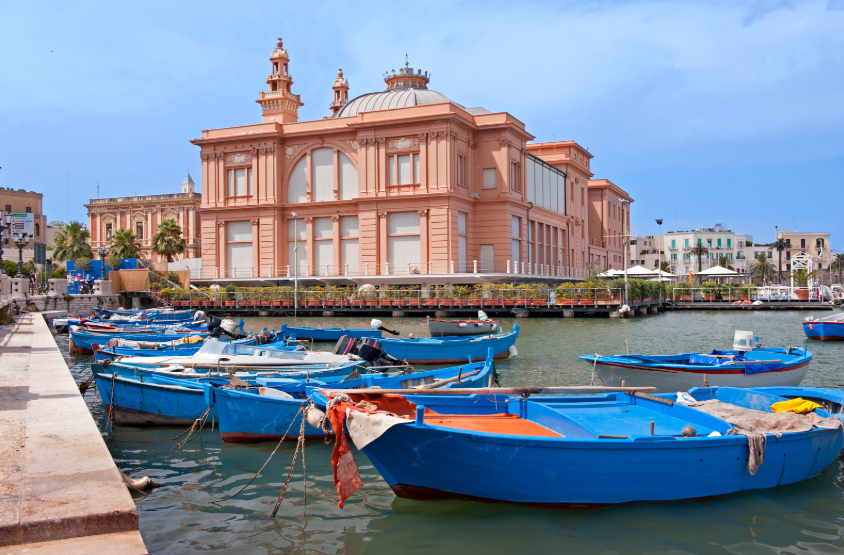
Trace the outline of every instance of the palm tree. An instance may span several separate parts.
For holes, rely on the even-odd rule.
[[[734,270],[734,268],[730,263],[727,257],[723,255],[719,255],[717,265],[727,269]]]
[[[782,283],[782,252],[790,247],[790,243],[783,239],[784,238],[780,238],[770,245],[769,250],[773,251],[775,249],[778,253],[778,265],[777,267],[778,283]]]
[[[671,267],[669,261],[661,261],[659,265],[660,267],[659,269],[664,272],[672,273],[671,271]]]
[[[157,226],[157,232],[152,239],[152,251],[166,258],[168,262],[173,262],[172,255],[182,253],[186,247],[186,242],[182,235],[182,229],[174,220],[165,220]]]
[[[755,277],[759,277],[763,285],[765,279],[775,274],[776,271],[769,255],[762,253],[758,253],[756,262],[751,267],[751,275]]]
[[[838,284],[842,283],[842,270],[844,270],[844,254],[838,253],[833,256],[832,264],[831,262],[830,269],[833,271],[838,271]]]
[[[121,258],[137,258],[142,248],[141,244],[137,240],[137,236],[129,229],[120,228],[111,236],[110,243],[112,249],[111,254],[116,257]]]
[[[690,249],[689,254],[692,256],[697,256],[698,260],[698,273],[702,271],[702,257],[709,254],[709,251],[707,247],[703,245],[701,240],[698,241],[696,245]]]
[[[68,224],[63,225],[55,235],[54,240],[55,247],[53,253],[54,259],[60,261],[71,260],[75,260],[79,258],[93,258],[91,248],[87,241],[90,237],[90,233],[84,226],[84,224],[78,221],[72,221]]]

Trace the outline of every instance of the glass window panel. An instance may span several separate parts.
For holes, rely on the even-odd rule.
[[[458,272],[462,273],[466,273],[467,261],[467,236],[458,236]]]
[[[311,152],[312,176],[313,198],[314,202],[330,201],[334,200],[333,192],[334,180],[334,156],[332,148],[319,148]]]
[[[511,237],[516,238],[520,238],[520,217],[512,216],[511,231]]]
[[[458,234],[466,234],[467,224],[466,226],[467,214],[464,212],[458,212]]]
[[[253,194],[253,172],[252,168],[248,168],[247,171],[247,192],[248,196]]]
[[[496,168],[485,168],[483,171],[483,189],[493,189],[497,188],[496,177]]]
[[[235,196],[246,196],[246,171],[244,168],[234,169],[235,190],[234,192]]]
[[[329,275],[332,273],[333,259],[333,241],[314,241],[314,262],[316,267],[314,270],[314,274],[321,275]],[[328,272],[326,272],[326,264],[328,267]]]
[[[330,217],[323,217],[319,218],[314,218],[313,223],[314,239],[327,239],[333,237],[333,223]]]
[[[291,275],[296,275],[297,270],[299,275],[306,275],[305,271],[307,262],[307,244],[301,241],[297,243],[290,241],[288,243],[288,258]],[[296,255],[294,257],[294,248],[299,248],[296,251]]]
[[[528,157],[526,165],[526,195],[529,202],[535,203],[535,174],[537,165],[535,161],[529,157]]]
[[[420,183],[419,160],[419,154],[413,154],[413,183]]]
[[[479,272],[494,272],[494,245],[480,245],[480,257]]]
[[[543,165],[543,172],[542,195],[539,199],[539,203],[542,207],[546,208],[550,208],[550,187],[551,171],[549,167]]]
[[[230,168],[227,172],[227,196],[233,196],[234,186],[234,175],[233,177],[234,171]]]
[[[340,233],[341,237],[359,237],[359,222],[357,216],[342,216],[340,220]]]
[[[246,220],[247,221],[235,221],[227,222],[226,229],[226,238],[228,242],[252,241],[252,225],[250,221]]]
[[[420,238],[417,236],[406,236],[402,237],[388,237],[388,253],[391,270],[397,273],[406,273],[408,264],[418,267],[421,265],[421,259]]]
[[[306,158],[304,157],[297,162],[292,171],[288,183],[288,203],[303,203],[307,201],[307,171]]]
[[[346,272],[346,265],[348,265],[348,271],[350,275],[355,275],[360,274],[359,265],[359,244],[358,239],[345,239],[341,241],[341,258],[342,272]]]
[[[394,212],[388,214],[388,235],[420,233],[420,215],[416,210],[409,212]]]
[[[517,239],[511,239],[511,259],[516,263],[518,263],[520,259],[520,241]]]
[[[253,264],[253,245],[250,243],[228,243],[226,252],[227,256],[228,277],[251,277]]]
[[[339,155],[340,163],[340,200],[349,200],[358,197],[359,192],[358,187],[358,173],[356,168],[347,155],[341,152]]]
[[[301,218],[295,219],[292,218],[288,220],[288,240],[298,239],[300,241],[304,241],[306,238],[306,223]]]
[[[389,185],[396,185],[395,162],[395,156],[389,156],[388,159],[388,168],[389,178],[388,176]]]
[[[399,184],[410,184],[412,176],[411,164],[410,155],[398,155],[398,162],[399,166],[398,171],[398,176]]]
[[[557,202],[558,180],[558,174],[552,171],[550,174],[550,181],[549,185],[550,197],[550,202],[548,207],[550,210],[557,211]]]

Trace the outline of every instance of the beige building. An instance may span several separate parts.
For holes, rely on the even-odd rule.
[[[47,229],[47,219],[42,208],[43,194],[35,192],[0,188],[0,205],[6,213],[34,213],[33,238],[22,252],[24,263],[33,257],[35,243],[46,243]],[[9,260],[18,261],[18,250],[11,241],[4,249],[3,260]],[[9,237],[8,231],[4,231],[4,237]]]
[[[813,257],[812,264],[813,268],[828,270],[831,262],[830,237],[830,232],[803,232],[795,230],[777,230],[777,239],[783,238],[789,244],[789,248],[784,251],[782,259],[782,271],[791,271],[791,261],[793,257],[803,252]],[[774,265],[778,260],[777,251],[773,250],[772,254]]]

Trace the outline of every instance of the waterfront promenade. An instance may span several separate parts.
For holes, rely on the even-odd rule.
[[[0,554],[112,554],[140,555],[148,553],[138,531],[138,514],[134,503],[44,319],[38,314],[26,314],[0,332]]]

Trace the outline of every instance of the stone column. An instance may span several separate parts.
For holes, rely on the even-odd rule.
[[[26,299],[28,295],[29,287],[29,278],[11,278],[11,295],[12,299]]]

